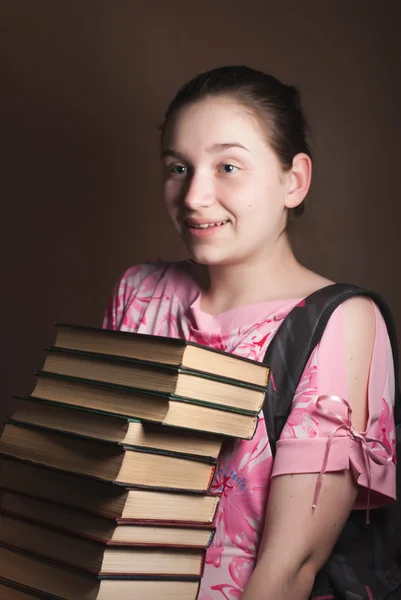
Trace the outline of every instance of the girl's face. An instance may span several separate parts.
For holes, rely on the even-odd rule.
[[[229,98],[219,97],[200,101],[182,108],[168,123],[163,142],[162,159],[164,167],[163,196],[169,215],[195,261],[209,266],[218,265],[250,264],[266,257],[285,227],[286,221],[286,201],[289,183],[288,174],[284,172],[278,159],[266,140],[266,135],[257,121],[242,105]]]

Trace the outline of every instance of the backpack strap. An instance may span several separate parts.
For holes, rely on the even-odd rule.
[[[336,283],[323,288],[313,293],[295,306],[282,323],[268,347],[263,362],[269,366],[270,374],[263,409],[272,455],[275,455],[276,445],[290,412],[293,398],[306,365],[314,349],[321,339],[330,317],[336,308],[347,299],[354,296],[368,296],[378,305],[385,321],[391,343],[394,365],[396,395],[395,400],[395,420],[397,424],[401,423],[401,400],[400,395],[397,339],[394,321],[390,308],[382,297],[378,293],[349,284]]]

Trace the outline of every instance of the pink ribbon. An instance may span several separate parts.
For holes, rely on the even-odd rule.
[[[366,437],[358,432],[353,428],[351,420],[352,410],[347,401],[335,395],[323,395],[318,397],[316,404],[316,408],[319,413],[334,422],[338,424],[328,437],[322,466],[316,484],[312,507],[315,510],[321,490],[324,476],[326,472],[328,460],[332,442],[336,434],[340,429],[344,429],[353,440],[361,445],[368,481],[367,513],[366,518],[366,524],[370,523],[370,504],[371,482],[371,466],[369,460],[370,458],[375,464],[384,466],[392,461],[392,453],[381,441],[371,438]],[[321,404],[327,400],[339,402],[347,408],[347,415],[344,417],[337,413],[328,410]],[[372,447],[373,444],[381,446],[385,455],[381,456],[375,453]]]

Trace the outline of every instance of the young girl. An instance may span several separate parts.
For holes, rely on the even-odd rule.
[[[266,74],[244,67],[222,67],[200,75],[180,89],[168,108],[161,132],[161,157],[164,173],[163,199],[173,223],[193,259],[179,263],[152,263],[133,266],[123,275],[108,306],[104,323],[105,328],[183,338],[260,361],[282,320],[304,297],[332,282],[300,265],[291,249],[287,229],[291,213],[301,214],[310,184],[312,168],[311,154],[306,138],[306,126],[297,90]],[[372,300],[356,297],[345,302],[333,314],[322,339],[306,367],[294,399],[292,412],[280,438],[274,465],[262,414],[253,440],[227,442],[221,454],[211,490],[222,497],[216,518],[216,534],[208,552],[198,600],[303,600],[309,597],[316,574],[326,561],[352,508],[367,508],[367,493],[370,488],[370,508],[388,504],[395,496],[394,376],[391,351],[384,320]],[[330,434],[333,434],[324,480],[313,511],[312,504]],[[382,457],[381,465],[367,458],[366,446],[354,433],[356,429]],[[339,427],[326,411],[338,413],[345,422],[348,407],[352,410],[352,428]],[[324,395],[340,397],[329,400]]]

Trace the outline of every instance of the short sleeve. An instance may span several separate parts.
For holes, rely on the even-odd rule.
[[[322,339],[309,360],[295,394],[291,412],[278,443],[272,476],[299,473],[320,473],[326,457],[327,462],[325,473],[350,469],[358,486],[358,493],[355,508],[366,508],[369,488],[370,492],[369,506],[373,508],[384,505],[395,499],[395,452],[394,398],[395,394],[393,357],[386,326],[378,307],[374,304],[376,328],[368,381],[368,418],[366,432],[356,432],[344,426],[337,428],[342,419],[345,424],[347,417],[347,381],[344,344],[343,306],[338,307],[330,319]],[[339,416],[339,421],[332,418],[333,413]]]
[[[147,307],[154,293],[154,291],[166,267],[163,263],[145,263],[136,265],[126,271],[115,286],[106,308],[103,321],[103,328],[106,329],[136,331],[140,324]]]

